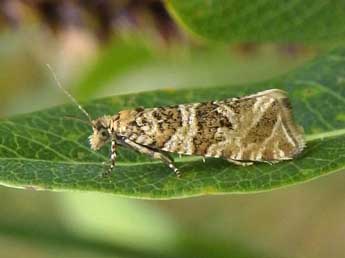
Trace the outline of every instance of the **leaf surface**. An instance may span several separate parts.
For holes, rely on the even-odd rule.
[[[117,165],[112,176],[108,178],[99,177],[105,168],[102,162],[107,161],[109,146],[98,152],[91,151],[88,145],[88,137],[91,133],[91,128],[73,117],[86,120],[75,106],[66,105],[6,119],[0,120],[0,182],[4,185],[23,187],[33,187],[38,189],[99,191],[140,198],[176,198],[207,194],[263,191],[310,180],[345,168],[345,49],[337,49],[323,56],[287,75],[273,80],[249,86],[224,87],[183,90],[165,90],[118,96],[82,103],[94,118],[106,114],[114,114],[121,110],[140,106],[151,107],[229,98],[229,97],[240,96],[271,88],[281,88],[288,92],[293,106],[296,119],[304,128],[307,138],[307,148],[297,159],[273,165],[259,163],[249,167],[239,167],[220,159],[207,159],[205,164],[200,157],[188,157],[176,158],[176,162],[183,175],[181,179],[177,179],[173,173],[161,163],[147,158],[128,149],[120,148]]]
[[[167,4],[173,17],[189,30],[197,34],[209,39],[231,42],[260,42],[268,41],[289,42],[320,42],[337,41],[342,39],[345,31],[345,2],[338,0],[334,1],[314,0],[310,0],[298,1],[294,0],[276,1],[254,0],[237,0],[225,1],[219,0],[205,1],[191,0],[187,1],[183,0],[168,0]]]

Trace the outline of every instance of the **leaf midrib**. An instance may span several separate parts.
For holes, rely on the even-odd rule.
[[[73,165],[88,165],[103,166],[102,162],[89,162],[67,161],[53,161],[37,159],[23,158],[0,158],[0,161],[4,161],[8,160],[10,161],[14,161],[18,160],[19,161],[38,162],[58,164]],[[306,135],[306,141],[309,142],[317,140],[322,140],[326,138],[329,138],[338,136],[345,135],[345,127],[344,129],[334,130],[329,132],[325,132],[316,134]],[[157,164],[161,164],[161,162],[160,161],[156,161],[152,160],[154,161],[150,161],[134,162],[133,163],[127,162],[117,162],[117,166],[124,167],[136,166]],[[202,159],[202,157],[198,156],[183,156],[175,161],[176,163],[180,163],[197,161]]]
[[[325,138],[328,138],[338,136],[345,135],[345,128],[342,129],[334,130],[326,132],[318,133],[316,134],[306,135],[306,141],[308,142],[320,139],[321,140]]]

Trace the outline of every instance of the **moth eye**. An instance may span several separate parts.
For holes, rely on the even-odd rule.
[[[105,138],[103,139],[108,138],[108,132],[106,130],[102,130],[100,134],[101,134],[102,138]]]

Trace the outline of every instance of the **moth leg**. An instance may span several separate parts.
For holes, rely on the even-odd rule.
[[[248,162],[235,160],[231,159],[227,159],[227,161],[236,165],[245,166],[249,166],[255,164],[252,162]]]
[[[116,156],[116,142],[115,138],[111,140],[111,148],[110,153],[111,151],[110,158],[110,164],[106,172],[104,172],[102,176],[108,176],[110,175],[112,171],[115,166],[116,158],[117,154]]]
[[[128,139],[123,139],[123,140],[126,144],[128,146],[141,153],[148,155],[154,159],[156,159],[160,160],[173,170],[178,178],[181,176],[180,172],[175,166],[172,159],[166,155],[158,151],[156,151],[136,143]]]
[[[262,161],[258,161],[264,163],[271,165],[273,165],[280,162],[282,160],[270,160],[272,161],[260,160]]]

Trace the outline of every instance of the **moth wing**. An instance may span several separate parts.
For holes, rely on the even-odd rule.
[[[305,145],[301,128],[294,121],[290,104],[285,91],[273,89],[248,96],[218,101],[180,105],[172,107],[146,109],[137,117],[137,123],[140,128],[138,135],[134,140],[138,143],[152,148],[174,153],[212,157],[221,157],[234,160],[265,161],[277,161],[292,158],[303,150]]]
[[[236,127],[234,131],[230,132],[231,136],[227,135],[228,139],[235,139],[235,142],[228,142],[222,153],[223,158],[238,160],[261,161],[278,161],[291,159],[300,153],[305,146],[303,134],[303,130],[294,120],[290,103],[285,91],[276,89],[272,89],[248,96],[242,98],[237,101],[239,114],[239,119]]]

